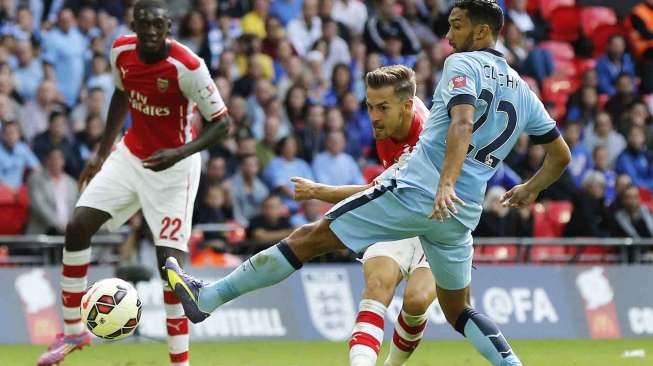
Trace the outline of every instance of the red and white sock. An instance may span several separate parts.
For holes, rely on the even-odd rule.
[[[402,310],[398,317],[394,330],[390,351],[386,360],[383,366],[402,366],[407,360],[420,343],[426,326],[427,318],[427,314],[417,315],[409,315]]]
[[[184,314],[184,310],[178,297],[170,288],[166,283],[163,290],[164,298],[164,303],[166,315],[167,337],[168,348],[170,357],[171,366],[189,366],[189,333],[188,320]]]
[[[63,265],[61,283],[64,326],[64,335],[77,335],[83,332],[85,328],[81,321],[80,312],[81,299],[87,287],[87,273],[90,260],[91,251],[90,247],[80,251],[68,251],[64,249],[63,254]]]
[[[356,321],[349,344],[350,352],[349,351],[350,366],[374,366],[376,362],[381,346],[383,340],[384,328],[384,317],[386,310],[386,306],[376,300],[365,299],[360,302],[359,310]]]

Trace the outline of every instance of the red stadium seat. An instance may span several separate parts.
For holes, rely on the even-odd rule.
[[[575,0],[539,0],[539,9],[540,13],[545,20],[550,20],[553,10],[559,7],[564,6],[571,6],[575,5]]]
[[[565,226],[569,222],[573,208],[572,203],[567,201],[553,201],[543,204],[536,204],[533,209],[534,225],[534,237],[561,237],[564,231]]]
[[[565,113],[567,100],[570,94],[571,94],[576,90],[578,82],[575,79],[559,75],[550,77],[544,80],[541,92],[541,100],[554,103],[557,109],[558,115],[563,116]]]
[[[618,21],[617,17],[613,9],[608,7],[593,6],[582,7],[580,16],[581,26],[584,34],[590,36],[600,25],[615,25]]]
[[[574,48],[567,42],[557,41],[545,41],[539,43],[538,47],[548,50],[552,55],[555,60],[567,60],[572,61],[575,57]]]
[[[518,254],[519,254],[518,249],[516,245],[510,245],[485,245],[477,247],[475,251],[474,261],[497,263],[497,262],[504,263],[514,263],[519,261]]]
[[[551,13],[549,20],[551,27],[550,37],[552,40],[572,42],[579,38],[580,30],[580,16],[581,12],[579,7],[575,6],[561,6],[554,9]]]
[[[577,74],[577,75],[581,76],[582,74],[588,70],[595,69],[596,65],[596,60],[592,59],[575,58],[574,61]]]
[[[604,53],[607,45],[608,40],[611,36],[615,34],[619,34],[625,37],[626,36],[626,32],[623,26],[619,24],[613,25],[599,25],[592,33],[588,35],[591,39],[594,46],[593,57],[598,57]]]
[[[534,245],[530,250],[530,256],[529,258],[531,262],[562,263],[567,261],[572,258],[567,252],[567,247],[560,245]]]

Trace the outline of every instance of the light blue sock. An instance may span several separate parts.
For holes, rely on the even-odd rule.
[[[218,307],[248,292],[273,285],[280,282],[303,266],[284,240],[279,243],[253,256],[239,266],[227,276],[201,289],[199,295],[198,305],[201,310],[208,313],[212,312]]]
[[[495,366],[522,366],[521,362],[513,352],[510,346],[496,324],[486,316],[481,314],[470,308],[466,308],[457,320],[455,328],[459,332],[465,336],[483,356]]]

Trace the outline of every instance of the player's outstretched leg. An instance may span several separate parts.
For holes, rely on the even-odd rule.
[[[413,271],[408,279],[404,293],[403,304],[402,309],[395,324],[390,351],[387,358],[384,363],[384,366],[400,366],[404,365],[420,343],[427,323],[427,311],[434,300],[436,296],[436,287],[432,272],[427,268],[418,268]]]
[[[521,362],[515,354],[496,324],[488,317],[475,311],[471,306],[469,302],[469,287],[458,290],[449,290],[443,289],[437,286],[437,295],[441,306],[447,320],[454,328],[471,342],[478,352],[482,355],[495,366],[522,366]]]
[[[349,354],[350,366],[375,366],[383,340],[384,330],[384,319],[387,308],[393,297],[397,285],[402,279],[400,268],[397,263],[389,257],[381,256],[366,259],[363,266],[365,282],[365,287],[357,316],[356,321],[349,344]]]
[[[317,256],[337,250],[345,248],[338,238],[329,230],[329,221],[324,219],[316,223],[305,225],[294,231],[288,238],[248,259],[227,276],[218,281],[207,285],[184,272],[173,257],[167,259],[165,269],[170,287],[175,291],[181,300],[186,316],[194,323],[200,322],[207,318],[217,307],[248,292],[275,284],[282,281],[301,267],[303,263]]]
[[[103,223],[110,219],[109,215],[102,211],[86,207],[77,207],[75,211],[71,222],[67,225],[63,255],[63,266],[61,282],[64,325],[64,333],[58,335],[52,345],[39,358],[37,362],[38,366],[46,366],[58,364],[70,353],[91,344],[91,336],[82,323],[80,313],[81,299],[87,287],[87,272],[91,256],[90,242],[91,236],[97,232]]]

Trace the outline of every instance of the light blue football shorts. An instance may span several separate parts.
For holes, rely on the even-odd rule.
[[[397,188],[395,181],[387,181],[382,185],[377,185],[350,197],[334,206],[324,217],[331,221],[330,229],[348,248],[358,253],[362,252],[369,246],[377,242],[393,241],[418,236],[439,287],[450,290],[462,289],[468,286],[471,281],[471,274],[473,251],[471,231],[465,226],[454,218],[449,218],[441,222],[428,218],[432,210],[433,200],[429,195],[417,188]]]

